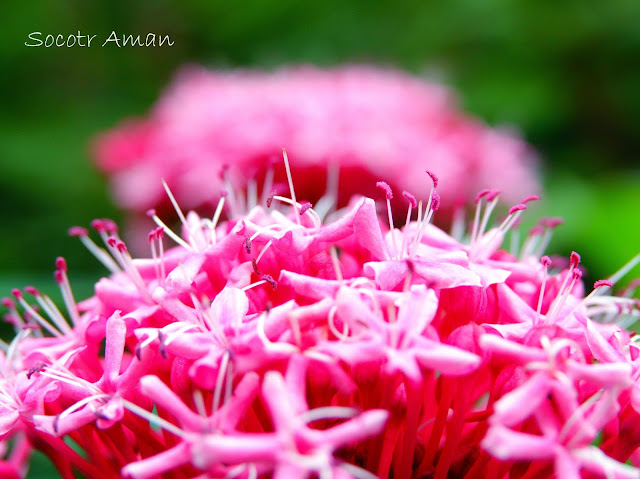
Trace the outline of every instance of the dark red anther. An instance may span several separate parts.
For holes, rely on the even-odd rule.
[[[544,229],[542,226],[538,225],[536,225],[529,230],[529,235],[531,236],[540,235],[544,234]]]
[[[436,188],[437,188],[438,184],[438,178],[436,174],[428,170],[426,170],[427,176],[428,174],[433,183],[433,187]]]
[[[253,258],[252,261],[252,265],[254,273],[258,276],[261,276],[261,273],[257,265],[257,262],[255,258]]]
[[[389,200],[393,199],[393,193],[390,186],[385,182],[383,181],[379,181],[376,183],[376,187],[380,188],[385,194],[387,200]]]
[[[116,246],[118,241],[119,240],[115,237],[112,236],[107,239],[107,243],[110,247],[115,248],[116,248]]]
[[[273,200],[276,195],[277,195],[277,191],[274,189],[267,198],[266,203],[267,208],[270,208]]]
[[[95,418],[96,417],[97,419],[106,420],[104,421],[112,419],[112,417],[106,413],[103,409],[104,408],[99,408],[94,411]]]
[[[244,244],[247,254],[251,254],[251,238],[248,234],[247,236],[246,234]]]
[[[157,228],[156,228],[155,232],[157,240],[160,241],[163,239],[164,233],[164,229],[163,227],[159,227]]]
[[[407,266],[409,274],[413,274],[414,270],[414,262],[410,259],[406,259],[405,262]]]
[[[228,171],[230,167],[231,166],[227,163],[226,163],[222,165],[219,171],[219,178],[222,180],[224,180]]]
[[[488,189],[483,189],[477,194],[474,200],[475,203],[477,203],[485,196],[487,195],[492,191]]]
[[[306,201],[302,203],[300,209],[300,216],[304,215],[308,210],[312,208],[312,204],[309,202]]]
[[[5,297],[0,300],[0,304],[9,309],[15,309],[15,303],[9,298],[8,298]]]
[[[496,197],[500,195],[500,190],[494,189],[496,190],[492,190],[487,194],[487,198],[486,198],[488,202],[493,201]]]
[[[564,223],[564,219],[556,217],[552,217],[550,218],[542,218],[540,221],[540,225],[550,228],[554,228]]]
[[[545,255],[546,256],[542,256],[540,260],[542,265],[546,267],[547,267],[551,266],[552,262],[550,257]]]
[[[512,215],[518,211],[526,210],[527,208],[525,204],[519,204],[512,206],[509,210],[508,214],[511,215]]]
[[[78,226],[74,226],[68,229],[68,235],[74,237],[88,236],[88,230],[82,227]]]
[[[117,233],[118,231],[118,227],[116,223],[113,220],[109,219],[102,219],[104,226],[107,233],[112,235]]]
[[[435,211],[439,209],[441,201],[440,196],[434,189],[432,196],[431,209],[431,210]]]
[[[578,268],[574,268],[572,275],[574,280],[577,280],[581,278],[583,274],[581,270]]]
[[[40,294],[40,293],[35,287],[31,286],[26,286],[24,289],[27,293],[32,295],[35,296],[39,296]]]
[[[416,198],[410,193],[406,191],[403,191],[402,194],[404,198],[408,200],[412,208],[416,208],[418,203],[417,202]]]
[[[22,293],[18,288],[15,288],[11,290],[11,294],[17,299],[19,300],[23,298],[23,294]]]
[[[570,256],[570,265],[574,268],[579,264],[581,259],[579,254],[575,252],[572,252]]]
[[[163,331],[159,330],[158,332],[159,348],[160,355],[165,359],[168,357],[166,349],[166,344],[165,344],[167,337],[167,336]]]
[[[67,272],[67,267],[66,260],[62,257],[57,257],[56,260],[55,264],[57,269]]]
[[[124,253],[128,252],[127,251],[127,248],[125,243],[121,240],[117,240],[115,246],[119,252]]]
[[[31,379],[31,376],[36,373],[42,371],[47,365],[46,363],[42,362],[38,362],[26,372],[27,379]]]
[[[602,287],[612,287],[613,285],[611,281],[607,280],[599,280],[593,283],[595,284],[593,285],[594,289],[596,289]]]
[[[148,242],[151,243],[156,239],[156,230],[154,229],[148,233]]]
[[[54,277],[55,279],[58,284],[63,284],[64,282],[64,274],[62,270],[57,270],[55,271],[54,272]]]
[[[277,290],[277,283],[272,276],[268,275],[269,274],[265,274],[260,278],[270,284],[274,291]]]
[[[91,227],[95,229],[95,230],[99,232],[103,232],[107,230],[102,219],[94,219],[91,223]]]
[[[526,197],[520,202],[523,204],[525,204],[532,201],[536,201],[540,200],[540,197],[537,195],[530,195]]]

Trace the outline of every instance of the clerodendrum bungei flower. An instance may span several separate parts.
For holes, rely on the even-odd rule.
[[[171,231],[153,211],[148,212],[159,226],[149,234],[151,259],[132,259],[113,222],[97,219],[92,225],[105,245],[98,246],[83,227],[70,229],[112,273],[96,284],[94,296],[77,304],[69,285],[65,260],[57,260],[56,278],[62,290],[66,313],[33,287],[13,291],[14,299],[3,300],[18,336],[3,348],[1,358],[0,432],[4,438],[16,437],[13,456],[1,466],[20,478],[30,446],[44,451],[66,479],[76,470],[91,478],[258,478],[546,478],[639,478],[640,451],[640,346],[625,328],[638,318],[637,302],[629,291],[612,296],[613,285],[640,260],[640,255],[585,296],[577,253],[564,263],[542,255],[557,220],[543,220],[519,247],[510,252],[500,249],[533,196],[512,207],[503,221],[491,227],[500,192],[486,189],[476,196],[477,210],[469,232],[455,238],[430,223],[441,202],[434,173],[422,174],[426,192],[421,200],[404,191],[408,212],[403,228],[395,228],[391,210],[392,186],[380,180],[378,199],[355,197],[346,208],[323,217],[308,203],[297,202],[285,153],[289,195],[271,194],[266,202],[238,215],[238,192],[223,195],[212,219],[183,213],[167,187],[183,227],[180,234]],[[166,237],[178,245],[164,249]],[[219,221],[225,208],[230,219]]]
[[[271,186],[287,184],[282,169],[273,167],[284,145],[295,160],[293,173],[302,199],[314,202],[316,211],[323,213],[330,205],[317,202],[327,185],[335,193],[324,198],[336,199],[342,208],[354,194],[374,196],[376,179],[383,178],[396,190],[418,191],[422,186],[423,164],[427,164],[441,176],[442,207],[449,212],[457,201],[471,201],[478,190],[489,187],[502,189],[502,199],[508,202],[519,201],[522,190],[535,194],[539,187],[535,170],[537,161],[530,147],[512,131],[493,129],[460,111],[450,90],[398,71],[361,66],[350,66],[331,70],[303,67],[281,69],[271,73],[255,71],[215,72],[196,67],[184,68],[147,117],[128,121],[99,137],[95,142],[94,154],[98,167],[109,176],[116,202],[130,212],[142,215],[149,207],[166,213],[168,204],[159,179],[166,179],[182,207],[190,209],[216,203],[221,190],[248,189],[247,203],[252,207],[271,193]],[[400,196],[394,203],[394,211],[405,210]]]

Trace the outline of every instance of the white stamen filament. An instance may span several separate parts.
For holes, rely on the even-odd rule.
[[[360,413],[356,408],[335,406],[329,406],[325,407],[319,407],[302,413],[299,417],[304,423],[309,423],[326,419],[349,419],[356,416]]]
[[[229,356],[230,358],[229,352],[226,350],[222,357],[220,365],[218,371],[214,392],[212,406],[212,414],[215,414],[219,409],[223,383],[225,375],[228,374]]]
[[[358,466],[346,462],[342,462],[339,467],[345,471],[350,475],[357,479],[378,479],[378,477],[372,473]]]
[[[274,195],[273,199],[293,206],[296,208],[296,212],[297,224],[301,225],[299,218],[298,210],[303,206],[291,199],[277,195]],[[322,222],[320,216],[315,212],[313,208],[309,208],[304,213],[311,219],[313,223],[315,228],[320,228]]]
[[[339,281],[343,281],[343,276],[341,266],[340,264],[335,246],[331,246],[330,249],[330,254],[332,262],[333,267],[335,272],[336,278]]]
[[[407,249],[407,240],[412,210],[412,206],[410,202],[409,205],[405,225],[403,235],[402,245],[398,259],[399,259],[405,254],[409,255],[409,251]]]
[[[156,223],[156,225],[162,228],[167,235],[173,239],[176,243],[180,245],[186,249],[190,252],[194,252],[193,248],[179,236],[175,233],[155,214],[152,216],[152,220]]]
[[[250,210],[257,205],[257,186],[255,178],[251,178],[247,184],[247,209]]]
[[[614,285],[632,269],[640,262],[640,254],[637,254],[621,268],[607,279]],[[604,291],[601,293],[596,293],[601,295]]]
[[[395,231],[392,214],[390,201],[389,198],[386,198],[387,211],[390,231],[392,242],[393,250],[391,254],[392,259],[398,258],[399,252],[395,236]]]
[[[212,237],[214,244],[216,241],[215,228],[216,228],[222,213],[225,203],[225,196],[221,196],[213,216],[212,218],[212,222],[210,226],[210,230],[212,231]]]
[[[162,179],[162,183],[166,193],[170,200],[182,224],[191,238],[191,228],[177,202],[169,187],[164,179]],[[196,245],[192,243],[193,247],[197,250]]]
[[[559,296],[554,300],[550,308],[550,312],[547,313],[546,318],[546,323],[549,324],[553,323],[558,313],[564,305],[574,286],[576,281],[576,277],[572,274],[573,270],[573,265],[569,270],[569,274],[565,278],[561,287]],[[565,285],[569,276],[570,273],[572,277],[568,287],[564,288]]]
[[[258,336],[267,350],[276,352],[289,353],[295,353],[299,351],[297,347],[291,344],[287,343],[274,342],[269,339],[266,334],[265,329],[265,323],[267,315],[266,311],[258,316],[257,323],[257,332]]]
[[[123,404],[124,408],[144,419],[150,423],[173,434],[178,437],[184,438],[185,434],[184,432],[173,424],[146,410],[140,407],[135,404],[123,399]]]
[[[272,191],[273,186],[274,174],[274,169],[271,167],[269,167],[266,173],[261,197],[260,204],[265,204]]]
[[[17,298],[19,302],[28,313],[43,327],[50,333],[54,336],[59,337],[63,336],[60,331],[59,331],[50,323],[43,317],[38,313],[21,297]]]
[[[114,256],[121,262],[125,271],[131,280],[145,300],[150,303],[154,302],[143,279],[134,263],[132,258],[127,251],[122,252],[116,248],[112,248]]]
[[[345,322],[343,332],[340,332],[337,328],[335,324],[335,316],[337,309],[334,305],[330,310],[328,315],[328,319],[327,323],[330,330],[338,339],[344,341],[349,341],[353,339],[348,336],[349,332],[348,326]]]
[[[260,260],[272,244],[272,240],[269,240],[265,245],[261,251],[256,259],[256,264],[258,264]]]
[[[67,416],[80,409],[86,405],[94,401],[106,399],[111,397],[109,394],[100,393],[87,397],[77,402],[62,412],[57,416],[57,422],[63,419]]]
[[[40,294],[35,296],[36,300],[41,307],[44,311],[51,319],[60,331],[66,334],[70,334],[72,331],[63,315],[58,309],[51,299],[47,296]]]
[[[120,268],[110,255],[106,251],[95,244],[88,236],[84,235],[79,235],[80,240],[87,249],[90,252],[112,273],[116,273],[120,271]]]
[[[80,322],[80,318],[77,306],[68,278],[66,271],[63,268],[60,272],[62,277],[62,281],[59,285],[63,298],[65,304],[68,312],[74,325],[78,325]],[[66,325],[63,327],[67,328],[66,323],[63,323]]]
[[[260,280],[247,286],[243,288],[241,288],[241,291],[245,292],[255,287],[260,286],[264,284],[268,284],[266,280]]]
[[[288,157],[285,149],[283,149],[283,156],[287,177],[288,182],[292,201],[293,202],[294,214],[297,224],[299,225],[301,224],[299,215],[299,211],[292,179]]]
[[[536,312],[537,310],[537,315],[540,320],[541,316],[541,310],[544,296],[545,292],[546,284],[548,276],[548,267],[545,263],[543,273],[543,278],[541,284],[540,292]]]
[[[477,238],[479,226],[481,209],[482,209],[482,204],[484,200],[484,196],[477,201],[476,208],[472,228],[471,236],[470,240],[470,244],[474,244]]]
[[[204,397],[200,389],[195,389],[192,393],[192,397],[195,408],[197,412],[201,417],[206,418],[208,415],[206,410],[206,406],[204,401]]]
[[[250,241],[253,241],[262,234],[267,231],[280,228],[284,226],[283,225],[277,224],[272,224],[267,226],[256,229],[258,230],[250,237]]]

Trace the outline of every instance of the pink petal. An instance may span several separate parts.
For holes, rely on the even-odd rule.
[[[554,451],[557,443],[551,438],[514,431],[503,426],[495,425],[490,427],[480,445],[490,454],[500,460],[530,461],[550,459],[554,457]]]

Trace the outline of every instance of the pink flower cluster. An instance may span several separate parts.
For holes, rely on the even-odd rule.
[[[71,230],[113,274],[97,282],[94,296],[77,304],[70,289],[65,260],[58,259],[56,272],[70,323],[49,298],[30,286],[4,301],[18,336],[1,353],[0,435],[21,434],[50,457],[64,478],[72,478],[74,469],[92,478],[312,478],[531,478],[562,477],[638,478],[640,454],[640,345],[619,323],[638,319],[637,301],[628,295],[611,296],[612,285],[640,260],[640,256],[584,297],[577,253],[566,262],[541,256],[556,220],[543,220],[516,251],[499,249],[534,196],[514,205],[500,224],[490,227],[499,192],[486,190],[478,194],[475,219],[465,238],[454,238],[429,222],[440,203],[436,175],[423,176],[432,186],[422,202],[404,191],[408,212],[404,228],[394,228],[390,204],[394,192],[386,182],[378,182],[380,203],[385,204],[390,217],[380,220],[373,198],[354,198],[343,211],[323,223],[309,203],[298,203],[291,185],[290,196],[273,195],[247,213],[221,222],[220,214],[232,198],[223,196],[212,219],[177,210],[183,226],[180,236],[167,228],[153,210],[149,212],[159,227],[150,233],[151,259],[132,259],[113,222],[97,219],[92,225],[105,244],[100,248],[82,227]],[[170,236],[177,246],[164,250],[164,235]]]
[[[507,203],[518,201],[521,191],[538,192],[535,156],[527,144],[511,132],[492,129],[459,111],[450,91],[439,85],[428,83],[398,71],[352,66],[331,70],[303,67],[284,69],[269,73],[254,71],[213,72],[194,67],[184,69],[147,117],[128,121],[99,137],[94,144],[94,156],[98,165],[110,178],[115,199],[120,206],[141,215],[150,207],[166,213],[168,204],[159,179],[165,178],[183,208],[192,209],[214,203],[223,189],[236,191],[248,189],[246,200],[252,208],[261,193],[266,197],[271,191],[271,185],[286,181],[283,175],[271,167],[284,146],[296,160],[294,172],[298,189],[305,194],[304,199],[315,203],[324,193],[326,184],[337,193],[339,206],[345,206],[354,193],[373,197],[375,180],[382,177],[396,190],[418,191],[422,184],[423,164],[429,164],[442,178],[443,207],[449,211],[458,201],[470,201],[481,188],[500,188]],[[328,205],[316,205],[321,215]],[[405,206],[398,201],[394,209]]]

